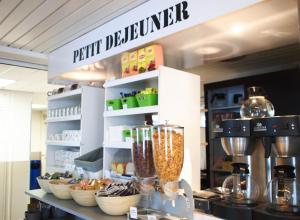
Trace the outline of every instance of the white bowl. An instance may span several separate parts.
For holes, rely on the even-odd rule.
[[[44,179],[37,178],[37,181],[42,190],[43,190],[47,193],[52,193],[52,192],[49,186],[49,182],[52,180]]]
[[[95,196],[96,201],[101,210],[105,213],[109,215],[123,215],[130,211],[130,207],[136,207],[138,204],[141,198],[141,195],[139,194],[135,195],[127,196],[105,197],[99,197]]]
[[[79,190],[73,189],[71,188],[70,192],[72,197],[75,202],[82,206],[97,206],[97,204],[95,198],[95,192],[96,194],[97,190]]]
[[[50,189],[54,195],[56,197],[60,199],[72,199],[72,197],[70,193],[70,186],[75,185],[73,184],[56,184],[51,182],[53,181],[50,181],[49,184]]]

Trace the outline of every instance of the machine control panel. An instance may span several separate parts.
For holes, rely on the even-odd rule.
[[[251,134],[255,136],[300,136],[300,116],[277,116],[275,117],[251,119]]]
[[[219,127],[218,131],[215,132],[217,137],[246,137],[250,136],[250,120],[246,119],[228,119],[230,120],[225,120],[221,122]]]

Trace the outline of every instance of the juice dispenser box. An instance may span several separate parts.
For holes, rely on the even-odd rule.
[[[125,53],[123,53],[121,57],[121,63],[122,73],[122,77],[125,77],[129,75],[130,74],[129,63],[129,53],[127,52]]]
[[[162,47],[159,45],[153,45],[146,47],[146,63],[147,71],[150,71],[158,69],[159,65],[163,65],[164,64],[163,53]]]
[[[138,72],[141,73],[146,72],[147,68],[146,61],[146,49],[144,48],[142,48],[138,50]]]
[[[132,51],[134,52],[130,52],[129,55],[129,63],[130,75],[133,75],[138,73],[138,52],[136,51]]]

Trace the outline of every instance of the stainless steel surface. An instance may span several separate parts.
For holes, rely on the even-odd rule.
[[[264,147],[260,139],[253,144],[254,150],[251,156],[251,164],[250,168],[251,168],[250,172],[252,173],[253,178],[256,182],[258,185],[260,189],[260,195],[258,201],[264,201],[265,199],[264,191],[265,191],[267,185],[266,176],[266,168],[265,157],[264,159],[265,154]]]
[[[276,148],[274,149],[277,157],[287,157],[300,156],[300,137],[286,136],[282,137],[276,137],[274,147]]]
[[[250,138],[244,137],[222,137],[221,139],[221,143],[223,148],[227,155],[238,156],[242,156],[251,154],[249,147],[250,147]]]

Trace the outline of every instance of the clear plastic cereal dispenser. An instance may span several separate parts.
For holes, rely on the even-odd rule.
[[[166,124],[153,127],[153,132],[152,136],[153,144],[153,150],[154,162],[156,173],[160,181],[160,184],[164,192],[164,194],[173,199],[176,197],[178,189],[178,182],[183,165],[184,157],[184,128],[176,125],[170,125],[166,123]]]
[[[154,192],[155,169],[154,164],[153,156],[152,135],[152,126],[146,125],[138,126],[132,129],[132,138],[133,142],[132,147],[132,156],[135,169],[135,174],[138,179],[139,186],[141,194],[145,196],[147,201],[146,207],[150,206],[151,200],[151,196]]]

